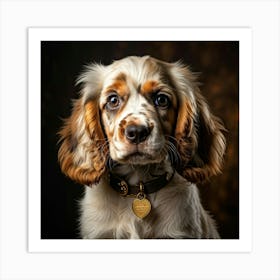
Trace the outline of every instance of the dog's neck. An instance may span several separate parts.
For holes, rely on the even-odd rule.
[[[169,161],[162,161],[164,162],[144,165],[137,165],[119,164],[115,164],[115,165],[110,172],[113,174],[122,178],[130,185],[137,185],[140,181],[145,182],[155,179],[157,177],[162,175],[166,173],[170,174],[170,177],[173,173],[173,169]]]

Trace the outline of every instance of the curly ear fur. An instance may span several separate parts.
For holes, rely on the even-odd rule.
[[[199,89],[195,81],[195,78],[187,68],[176,65],[176,73],[178,81],[177,87],[181,97],[176,129],[175,130],[175,137],[177,141],[177,148],[181,158],[181,165],[179,173],[188,180],[192,182],[201,182],[208,179],[213,175],[218,174],[221,170],[226,145],[223,133],[225,129],[220,120],[211,113],[205,100],[199,91]]]
[[[82,97],[74,103],[72,114],[65,122],[64,126],[59,133],[60,137],[61,146],[58,153],[58,158],[63,172],[74,181],[84,185],[89,185],[98,183],[102,175],[105,171],[106,160],[106,156],[108,153],[106,141],[101,125],[98,103],[98,99],[95,97],[85,102],[84,103]]]

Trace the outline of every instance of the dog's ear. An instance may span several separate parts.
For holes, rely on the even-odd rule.
[[[64,125],[60,132],[59,131],[61,145],[58,153],[58,157],[63,173],[73,180],[81,184],[89,185],[98,183],[105,170],[106,162],[107,148],[105,137],[101,126],[98,102],[97,98],[87,101],[84,105],[82,99],[78,99],[74,104],[71,116],[66,120]]]
[[[181,158],[181,165],[178,171],[184,177],[191,182],[201,182],[208,179],[213,175],[218,174],[221,170],[226,145],[223,133],[226,130],[220,120],[212,114],[203,96],[200,94],[198,86],[196,85],[195,78],[188,69],[177,66],[177,74],[180,77],[178,86],[179,98],[179,109],[176,128],[175,131],[175,137],[177,141],[177,149]]]
[[[103,85],[103,79],[105,70],[105,66],[93,64],[86,67],[85,71],[80,76],[77,83],[82,85],[81,97],[74,102],[72,113],[70,117],[66,119],[63,127],[59,133],[61,145],[58,154],[58,158],[62,171],[73,180],[81,184],[90,185],[98,183],[106,168],[106,164],[108,152],[108,145],[102,128],[99,105],[99,98],[101,89]]]

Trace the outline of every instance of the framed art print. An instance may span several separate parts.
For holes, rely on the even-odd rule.
[[[28,28],[28,56],[29,162],[29,207],[28,248],[30,252],[250,252],[252,243],[252,152],[250,145],[252,138],[252,61],[251,30],[247,28],[163,28]],[[79,228],[80,202],[84,194],[83,186],[67,178],[61,171],[57,157],[59,149],[59,131],[63,125],[63,119],[70,117],[72,106],[71,100],[79,99],[80,86],[75,84],[80,74],[93,63],[100,65],[109,65],[114,61],[130,56],[142,57],[147,55],[169,63],[179,62],[187,66],[196,75],[201,93],[208,102],[210,108],[223,122],[225,130],[226,147],[222,172],[205,183],[198,184],[199,195],[204,207],[215,221],[221,238],[217,239],[194,238],[154,239],[106,239],[102,238],[82,239]],[[114,205],[107,205],[108,209]]]
[[[279,131],[280,9],[280,2],[276,0],[219,1],[215,0],[83,1],[25,1],[2,0],[0,4],[0,248],[0,279],[65,279],[69,280],[108,279],[130,280],[135,279],[172,279],[217,280],[232,279],[279,280],[280,246]]]

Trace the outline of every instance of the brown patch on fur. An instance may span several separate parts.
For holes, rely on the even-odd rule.
[[[193,123],[195,116],[194,108],[186,98],[185,97],[183,101],[182,99],[182,103],[179,109],[179,112],[177,120],[176,133],[176,137],[180,137],[184,135],[189,136],[193,134]]]
[[[125,141],[125,129],[127,125],[127,121],[124,119],[120,122],[118,130],[118,136],[120,140],[121,138],[121,141]]]
[[[212,115],[206,102],[199,92],[196,92],[197,112],[195,112],[190,103],[188,103],[186,99],[181,106],[179,113],[175,135],[177,142],[177,148],[181,156],[182,162],[182,166],[179,172],[187,179],[192,182],[201,182],[220,172],[223,160],[223,156],[225,151],[225,138],[222,132],[225,130],[222,124],[218,118]]]
[[[160,113],[162,124],[164,134],[168,135],[172,135],[174,131],[174,126],[176,122],[175,114],[174,110],[168,110],[168,111],[161,114]]]
[[[106,145],[104,135],[100,123],[99,110],[97,104],[97,100],[92,100],[83,105],[81,99],[75,102],[71,116],[66,120],[64,126],[59,133],[61,145],[58,153],[58,157],[63,173],[80,184],[89,185],[98,183],[102,175],[105,171],[105,166],[107,150],[108,149]],[[84,124],[85,131],[81,131],[82,127],[78,127],[79,123],[78,123],[83,115],[85,126]],[[82,144],[82,137],[85,137],[85,133],[88,137],[90,141],[86,144]],[[81,155],[77,154],[79,149],[83,151]],[[85,157],[90,157],[90,161],[88,162]]]
[[[116,80],[106,89],[106,92],[117,92],[119,96],[123,97],[124,96],[129,94],[129,90],[126,82],[126,78],[124,74],[120,74]]]
[[[170,108],[167,112],[167,119],[171,126],[175,126],[174,125],[176,122],[176,116],[174,108]]]
[[[124,73],[121,73],[116,77],[116,81],[121,81],[126,82],[126,75]]]
[[[148,81],[144,83],[141,87],[140,92],[143,95],[147,95],[151,94],[155,92],[159,84],[157,81],[151,80],[152,81]]]
[[[92,139],[93,136],[95,135],[93,135],[96,129],[96,122],[100,121],[99,120],[99,113],[98,106],[96,106],[96,102],[95,102],[91,100],[89,102],[88,100],[84,107],[85,109],[84,114],[84,118],[86,125],[86,126],[87,131]]]
[[[174,130],[174,126],[176,122],[175,117],[175,113],[173,109],[169,109],[166,111],[156,110],[156,113],[160,123],[161,124],[162,132],[165,135],[173,135]]]

